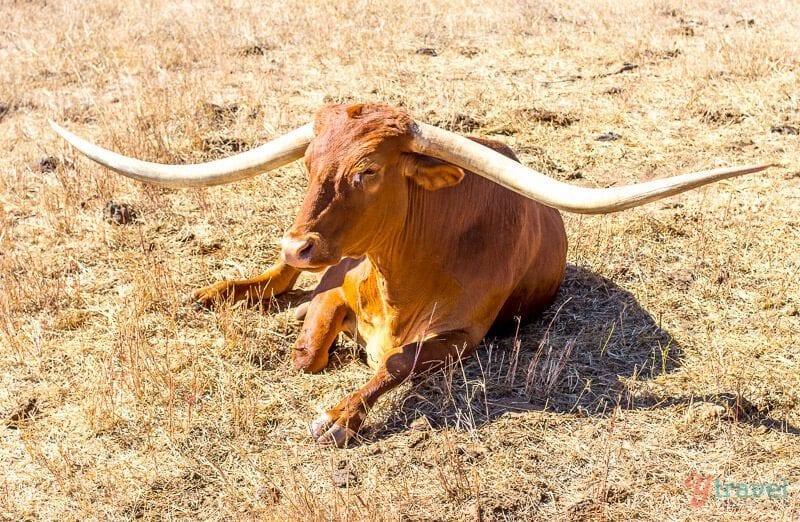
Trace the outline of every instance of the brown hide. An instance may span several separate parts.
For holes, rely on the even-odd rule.
[[[257,279],[218,284],[198,292],[201,301],[225,295],[241,298],[286,291],[292,287],[299,271],[327,269],[309,304],[301,309],[305,321],[293,353],[293,362],[298,369],[317,373],[327,365],[329,348],[341,330],[366,348],[369,363],[376,371],[374,378],[315,421],[310,430],[319,441],[342,445],[352,438],[377,398],[416,372],[438,368],[472,352],[493,323],[536,314],[552,302],[561,283],[565,267],[566,237],[559,212],[509,191],[489,180],[433,158],[410,153],[411,116],[383,105],[326,106],[317,114],[314,139],[307,149],[308,189],[295,221],[282,241],[282,261]],[[516,160],[512,151],[500,142],[474,140]]]

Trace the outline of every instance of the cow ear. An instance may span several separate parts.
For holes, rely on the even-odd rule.
[[[436,190],[456,185],[464,178],[464,172],[461,168],[432,157],[413,153],[406,153],[402,155],[404,175],[413,179],[418,185],[427,190]]]
[[[362,115],[366,104],[353,104],[355,105],[350,105],[346,107],[346,111],[349,118],[353,119],[358,118]]]
[[[337,121],[341,120],[342,115],[346,115],[347,119],[356,119],[361,117],[369,106],[366,104],[353,104],[349,105],[337,104],[327,104],[317,111],[314,122],[314,128],[315,134],[319,135],[324,127],[331,125],[336,125]]]

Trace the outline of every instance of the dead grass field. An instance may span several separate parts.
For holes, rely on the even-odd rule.
[[[790,1],[522,1],[376,2],[96,1],[0,1],[0,419],[0,520],[202,519],[351,520],[798,520],[800,509],[800,134],[800,6]],[[340,342],[337,364],[319,376],[300,375],[289,369],[289,350],[299,326],[290,311],[302,294],[270,303],[262,310],[236,306],[204,313],[182,304],[191,289],[225,278],[255,275],[270,264],[306,185],[299,163],[247,182],[199,191],[168,191],[129,182],[77,156],[47,127],[47,118],[121,153],[161,162],[205,161],[249,148],[304,123],[324,102],[382,101],[406,108],[426,122],[507,142],[529,164],[555,177],[588,186],[606,186],[718,166],[774,161],[778,167],[619,214],[597,217],[565,216],[570,244],[568,277],[556,306],[513,338],[487,339],[476,356],[451,373],[408,384],[382,401],[366,423],[364,441],[348,451],[317,447],[306,434],[307,422],[371,375],[350,343]],[[713,491],[704,507],[691,507],[684,481],[691,471],[734,482],[789,482],[789,499],[717,499]],[[107,220],[108,201],[132,205],[137,221],[122,226]],[[597,141],[610,131],[620,139]]]

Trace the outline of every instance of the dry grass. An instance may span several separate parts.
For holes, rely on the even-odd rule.
[[[797,520],[800,479],[800,138],[785,129],[800,127],[800,12],[792,2],[657,1],[544,2],[498,1],[285,3],[132,1],[0,2],[0,413],[10,424],[0,428],[0,518],[74,520],[131,518],[492,520],[607,519]],[[198,161],[228,155],[304,123],[322,103],[333,100],[381,101],[407,108],[427,121],[507,141],[525,162],[557,177],[594,187],[715,166],[771,161],[780,165],[767,174],[734,180],[645,207],[606,217],[567,217],[571,269],[557,306],[513,337],[487,340],[476,356],[450,374],[407,385],[382,401],[367,423],[364,443],[346,451],[316,447],[304,433],[311,418],[369,377],[352,346],[341,342],[339,364],[319,376],[291,372],[287,354],[298,328],[286,298],[260,310],[231,307],[205,314],[181,305],[190,289],[221,279],[256,274],[274,260],[278,241],[302,195],[305,177],[297,164],[247,182],[201,191],[165,191],[123,180],[74,155],[45,125],[48,117],[123,153],[158,161]],[[683,480],[693,470],[732,481],[790,481],[788,500],[710,500],[703,508],[691,508]],[[105,220],[105,205],[111,200],[131,204],[139,216],[134,224],[118,226]],[[608,131],[621,135],[615,142],[595,139]]]

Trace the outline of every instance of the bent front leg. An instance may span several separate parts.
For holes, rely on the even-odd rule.
[[[195,291],[192,295],[192,301],[201,306],[209,308],[216,304],[226,301],[236,302],[245,299],[252,304],[288,291],[292,289],[301,271],[284,263],[279,261],[264,273],[251,279],[222,281]]]
[[[461,358],[470,355],[474,350],[476,344],[465,331],[451,331],[422,342],[409,344],[387,353],[384,357],[374,376],[363,387],[347,396],[333,408],[328,410],[314,421],[310,428],[311,435],[319,442],[343,447],[359,430],[368,412],[374,405],[380,396],[393,389],[410,377],[416,375],[445,368]]]
[[[342,331],[344,322],[350,309],[343,299],[340,287],[317,294],[308,305],[303,326],[294,346],[292,354],[292,362],[296,369],[311,373],[316,373],[328,366],[329,350],[339,332]]]

